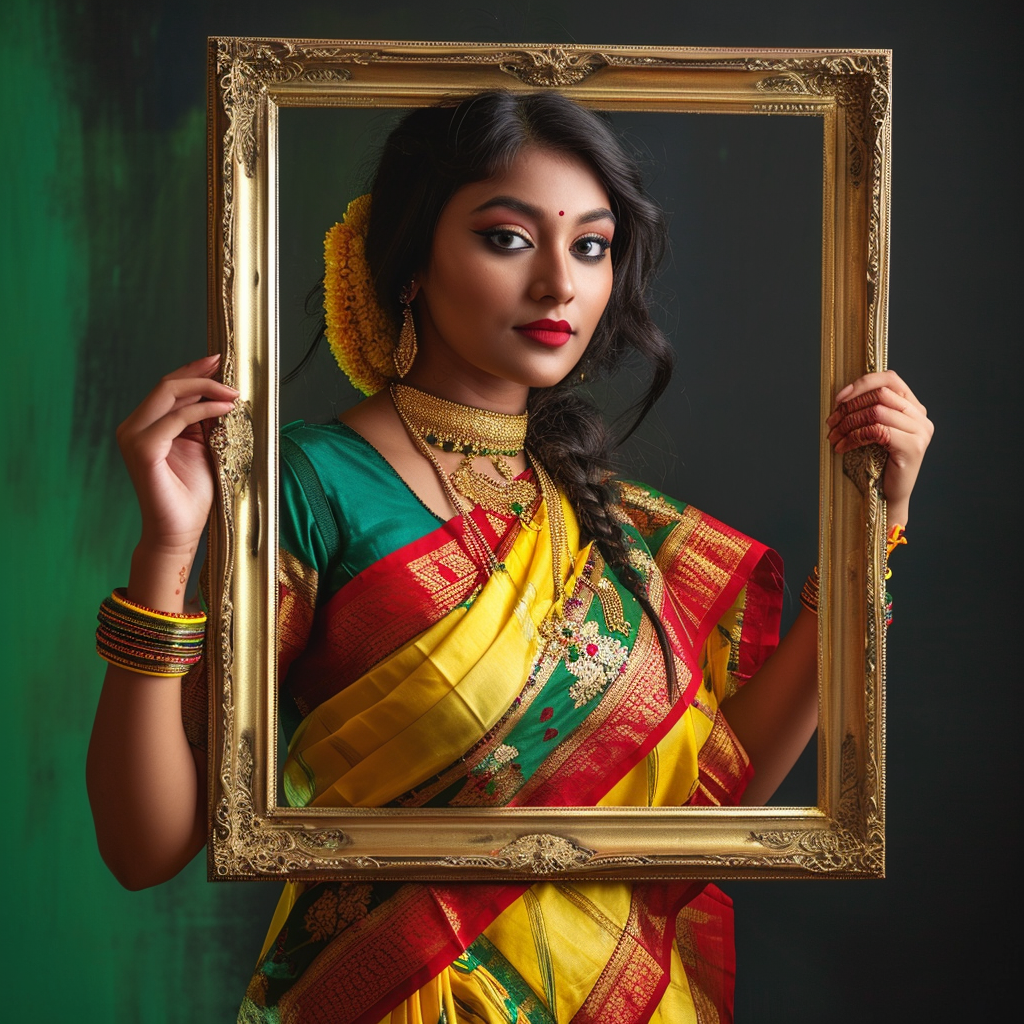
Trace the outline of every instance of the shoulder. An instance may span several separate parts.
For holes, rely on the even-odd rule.
[[[279,449],[279,484],[280,488],[279,531],[280,546],[292,555],[321,572],[339,555],[344,535],[339,522],[339,510],[334,493],[336,479],[345,477],[358,466],[360,438],[339,422],[316,424],[298,420],[281,427]]]
[[[693,506],[667,496],[652,487],[632,481],[619,481],[619,509],[624,531],[639,536],[664,571],[670,564],[675,566],[674,573],[679,576],[681,566],[688,566],[683,575],[691,577],[729,575],[740,570],[746,575],[762,573],[766,589],[772,590],[782,583],[782,563],[778,555],[765,545]]]
[[[339,462],[351,461],[364,453],[368,444],[349,427],[340,421],[324,423],[311,423],[301,420],[296,420],[282,427],[280,431],[280,460],[294,466],[305,457],[316,466]]]
[[[280,485],[283,492],[296,488],[311,495],[323,490],[337,502],[351,489],[351,481],[356,478],[369,481],[388,474],[389,469],[375,449],[358,433],[343,422],[309,423],[299,420],[281,427],[279,449]]]
[[[651,486],[633,481],[618,481],[619,507],[622,525],[627,532],[635,531],[653,552],[671,538],[670,549],[677,552],[688,548],[736,552],[753,548],[767,550],[763,545],[730,526],[690,504],[666,495]]]
[[[625,521],[636,528],[643,535],[648,536],[667,526],[671,526],[700,513],[686,503],[670,497],[648,485],[628,480],[618,480],[617,484],[620,510]]]

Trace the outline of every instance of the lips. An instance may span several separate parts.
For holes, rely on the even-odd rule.
[[[534,341],[549,347],[559,347],[568,342],[573,333],[571,325],[565,320],[556,321],[548,319],[544,319],[527,324],[516,326],[515,330]]]

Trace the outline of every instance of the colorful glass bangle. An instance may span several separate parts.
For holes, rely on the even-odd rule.
[[[141,674],[164,677],[182,677],[202,658],[205,641],[206,613],[167,613],[148,608],[128,599],[120,587],[101,603],[97,618],[99,623],[96,633],[96,649],[99,656],[110,663]]]
[[[818,613],[820,578],[818,566],[816,565],[808,576],[801,591],[800,598],[802,605],[815,615]]]
[[[102,621],[97,630],[97,637],[103,640],[107,645],[125,650],[135,650],[141,655],[156,657],[165,657],[169,660],[194,658],[201,654],[204,646],[204,638],[186,641],[158,640],[151,638],[138,638],[127,632],[112,630]]]
[[[140,624],[121,620],[105,614],[101,619],[106,630],[110,635],[142,644],[181,646],[187,648],[197,644],[201,645],[205,638],[205,630],[193,633],[168,633],[149,629]]]
[[[131,656],[109,650],[97,643],[97,654],[110,664],[127,669],[138,674],[166,678],[180,678],[188,674],[191,665],[185,666],[170,664],[157,664],[146,660],[132,658]]]
[[[202,652],[193,657],[177,659],[157,658],[148,653],[144,653],[131,649],[125,649],[118,645],[112,645],[97,634],[96,645],[96,652],[105,661],[141,674],[165,677],[181,677],[188,674],[192,666],[202,660]]]

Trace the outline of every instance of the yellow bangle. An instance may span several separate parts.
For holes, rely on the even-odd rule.
[[[891,577],[892,573],[888,565],[888,560],[895,548],[908,543],[905,533],[905,528],[899,524],[895,524],[890,530],[887,538],[886,549],[886,568],[884,577],[887,581]]]
[[[896,524],[890,529],[887,540],[887,558],[894,551],[897,546],[908,544],[904,528],[901,524]]]
[[[134,602],[127,598],[125,588],[116,588],[111,595],[111,599],[116,603],[126,608],[143,613],[148,617],[180,625],[199,625],[205,623],[207,617],[204,612],[194,613],[172,613],[162,612]]]

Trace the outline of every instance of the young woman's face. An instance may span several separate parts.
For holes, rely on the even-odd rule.
[[[460,188],[443,210],[437,224],[428,267],[417,276],[415,302],[421,350],[409,380],[435,390],[441,380],[463,386],[461,400],[500,394],[525,403],[525,388],[552,386],[566,376],[583,354],[609,300],[613,279],[610,248],[615,226],[608,195],[593,170],[575,155],[528,147],[504,174]]]

